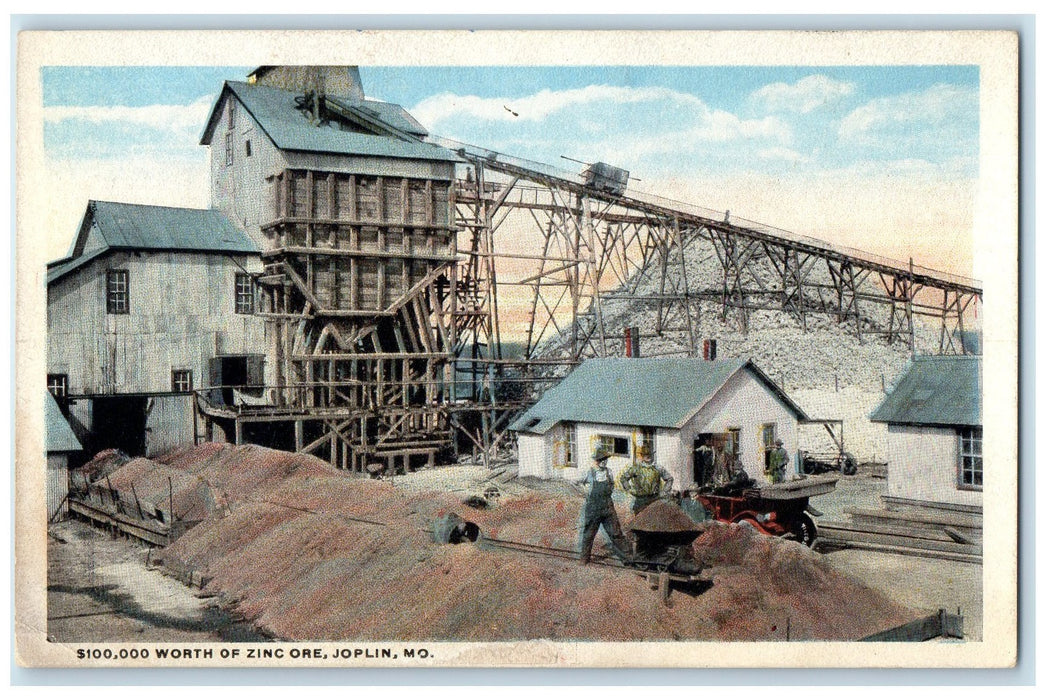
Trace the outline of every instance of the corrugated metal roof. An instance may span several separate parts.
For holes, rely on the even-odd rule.
[[[50,392],[46,392],[45,410],[46,452],[70,452],[79,451],[83,449],[57,404]]]
[[[48,285],[111,250],[149,250],[211,252],[245,254],[260,254],[259,249],[252,239],[220,211],[98,201],[91,200],[88,205],[77,239],[73,246],[74,256],[48,264]]]
[[[85,265],[91,261],[107,253],[109,249],[94,249],[91,253],[75,258],[68,258],[53,262],[48,264],[47,277],[47,284],[49,285]]]
[[[540,401],[526,412],[509,427],[514,431],[542,434],[560,421],[565,421],[653,427],[678,427],[715,394],[727,380],[739,371],[749,370],[801,419],[806,419],[805,413],[751,361],[739,360],[706,361],[696,358],[601,358],[587,360],[556,386],[545,393]]]
[[[242,253],[258,253],[259,249],[246,233],[239,229],[220,211],[208,209],[193,209],[97,201],[91,203],[95,226],[109,248],[216,251]]]
[[[896,384],[870,416],[872,422],[918,425],[969,426],[982,424],[981,403],[981,358],[974,356],[915,356]]]
[[[452,152],[430,143],[409,141],[391,137],[343,130],[334,125],[318,125],[311,123],[295,101],[299,93],[271,87],[226,81],[225,88],[213,108],[201,140],[201,145],[210,145],[219,115],[218,110],[227,91],[231,91],[279,149],[285,150],[457,162],[461,159]],[[338,99],[397,130],[419,137],[427,135],[424,128],[399,105],[369,100],[355,101],[340,96]]]

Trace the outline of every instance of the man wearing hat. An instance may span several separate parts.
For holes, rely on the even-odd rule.
[[[653,462],[649,445],[642,445],[637,450],[638,460],[621,475],[621,484],[623,489],[634,497],[632,510],[633,514],[637,514],[647,506],[671,491],[674,478],[663,468]]]
[[[591,454],[594,465],[578,483],[591,485],[584,504],[580,560],[583,565],[589,563],[595,537],[601,526],[610,540],[610,548],[618,558],[624,559],[627,546],[612,500],[614,485],[613,477],[607,468],[607,461],[610,455],[601,445]]]
[[[769,452],[767,468],[766,472],[772,485],[784,481],[786,469],[789,459],[788,452],[784,449],[782,440],[778,438],[775,442],[775,448]]]

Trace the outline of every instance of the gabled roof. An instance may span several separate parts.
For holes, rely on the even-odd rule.
[[[541,399],[510,426],[514,431],[541,434],[562,421],[653,427],[680,427],[715,395],[732,376],[743,371],[749,371],[774,394],[802,421],[808,418],[804,411],[793,401],[750,360],[707,361],[697,358],[601,358],[586,360],[559,384],[546,392]]]
[[[244,254],[260,254],[259,249],[252,239],[219,211],[109,202],[90,200],[69,256],[48,264],[47,282],[50,284],[102,255],[114,250],[139,250],[209,252]]]
[[[82,446],[79,442],[50,392],[46,392],[45,409],[46,449],[47,453],[56,452],[73,452],[83,450]]]
[[[319,125],[310,122],[306,113],[298,107],[299,92],[227,80],[219,97],[213,106],[201,139],[201,146],[212,143],[225,99],[232,94],[252,116],[272,142],[281,150],[458,162],[459,158],[449,150],[420,140],[428,132],[399,105],[371,100],[356,100],[339,96],[335,101],[356,120],[370,126],[382,127],[407,134],[407,139],[339,129],[335,124]]]
[[[894,387],[870,416],[872,422],[917,425],[962,426],[982,425],[981,402],[981,358],[977,356],[915,356]]]

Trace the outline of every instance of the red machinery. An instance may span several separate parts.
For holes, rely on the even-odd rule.
[[[767,486],[732,488],[728,486],[698,495],[698,499],[714,519],[724,522],[736,523],[747,522],[758,531],[769,536],[789,537],[808,546],[812,545],[817,536],[816,526],[811,516],[821,514],[809,505],[809,498],[831,492],[839,478],[837,475],[822,475]]]

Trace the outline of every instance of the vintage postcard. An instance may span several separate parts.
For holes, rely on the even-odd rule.
[[[20,665],[62,667],[1005,667],[1015,664],[1017,619],[1017,34],[1005,32],[196,32],[24,32],[18,39],[16,645]]]

